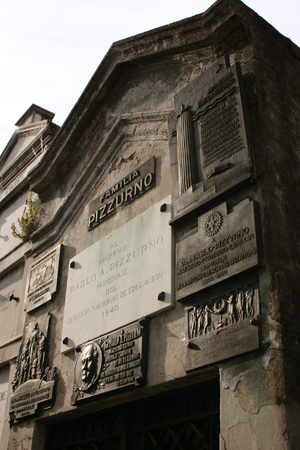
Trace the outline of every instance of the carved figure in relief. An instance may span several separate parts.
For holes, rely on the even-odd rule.
[[[41,379],[44,372],[45,350],[45,338],[44,334],[40,330],[37,322],[35,322],[27,339],[23,341],[20,347],[15,375],[12,383],[13,391],[19,386],[27,381],[31,379]]]
[[[45,350],[44,352],[45,342],[45,338],[44,334],[40,331],[38,341],[37,358],[38,356],[37,362],[38,370],[38,374],[42,374],[41,373],[43,369],[44,363]]]
[[[82,354],[81,363],[82,379],[83,385],[81,386],[81,390],[86,390],[95,382],[98,375],[97,372],[97,364],[99,356],[97,347],[91,343],[84,347]]]
[[[38,358],[37,351],[36,348],[32,356],[31,367],[31,375],[30,373],[31,379],[35,379],[36,378],[37,366]]]
[[[206,304],[203,314],[203,330],[203,334],[206,334],[208,331],[209,322],[210,318],[210,312],[208,307]]]
[[[191,336],[192,338],[196,337],[197,333],[198,318],[198,314],[197,309],[195,306],[193,309],[192,315],[191,332]]]
[[[30,339],[30,361],[29,359],[30,365],[30,372],[29,377],[32,379],[36,378],[35,377],[37,365],[37,343],[39,331],[37,321],[33,326]]]
[[[249,289],[235,293],[227,294],[225,298],[221,298],[208,302],[205,304],[193,307],[189,313],[189,333],[190,339],[203,335],[213,331],[217,331],[224,327],[232,325],[255,315],[255,311],[254,292],[253,288],[249,288]]]
[[[234,310],[234,295],[230,295],[227,301],[228,304],[229,322],[230,325],[236,322],[236,320]]]
[[[226,310],[226,304],[225,300],[221,299],[222,300],[217,300],[213,305],[212,312],[218,316],[218,322],[215,322],[214,325],[214,329],[217,330],[225,326],[222,315]]]
[[[26,381],[28,376],[29,366],[29,361],[30,357],[29,353],[30,343],[30,339],[28,338],[25,344],[24,349],[24,350],[21,354],[21,361],[20,380],[20,384]]]
[[[236,302],[236,307],[239,319],[242,320],[244,319],[244,299],[243,292],[239,292],[237,295]]]
[[[45,367],[45,345],[46,337],[40,328],[38,322],[29,322],[25,328],[21,345],[19,350],[15,374],[12,383],[12,395],[9,413],[10,417],[10,426],[15,422],[22,418],[36,414],[41,404],[45,403],[44,407],[47,408],[51,407],[48,401],[52,400],[54,394],[53,385],[58,378],[56,368]],[[42,319],[42,323],[47,335],[50,317],[50,313]]]
[[[246,311],[246,313],[247,317],[251,317],[254,315],[253,300],[254,292],[253,294],[253,289],[251,289],[245,292]]]
[[[41,267],[41,280],[44,282],[51,278],[54,272],[54,258],[52,257],[44,263]]]
[[[203,324],[204,320],[203,309],[204,308],[200,307],[197,312],[198,320],[198,335],[201,335],[201,333],[203,329]]]
[[[47,281],[52,277],[54,273],[54,269],[55,261],[53,257],[51,257],[51,258],[45,261],[44,264],[40,265],[32,270],[30,277],[29,290],[30,291],[34,290],[36,288]]]
[[[32,290],[36,287],[41,283],[41,276],[39,270],[39,268],[37,268],[32,271],[30,281],[30,286],[29,290],[31,291]]]
[[[226,322],[224,324],[222,315],[225,311],[226,313],[226,304],[225,300],[221,299],[214,302],[212,308],[212,312],[218,316],[218,321],[213,323],[215,324],[213,325],[215,330],[219,330],[219,329],[224,327]]]

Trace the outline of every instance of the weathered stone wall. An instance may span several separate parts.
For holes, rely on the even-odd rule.
[[[298,49],[239,1],[218,2],[204,14],[130,39],[115,43],[103,61],[41,163],[30,175],[31,188],[42,199],[40,228],[32,236],[32,248],[26,253],[24,273],[28,275],[31,264],[58,243],[63,244],[58,289],[51,301],[26,314],[26,324],[33,320],[42,321],[47,312],[52,314],[48,336],[50,365],[58,369],[56,397],[52,408],[41,413],[39,420],[27,419],[12,426],[9,445],[10,450],[41,448],[41,435],[45,439],[47,425],[52,422],[82,415],[156,393],[218,377],[220,381],[220,449],[227,450],[271,448],[277,450],[297,448],[299,408],[298,374],[300,369],[297,359],[300,328],[297,301],[299,293],[299,252],[296,235],[300,212],[296,192],[299,175],[299,133],[297,125],[300,91],[294,79],[299,67]],[[194,370],[187,375],[185,358],[187,341],[185,320],[187,302],[177,302],[174,307],[150,318],[148,356],[147,385],[130,392],[122,392],[76,407],[71,405],[75,352],[61,353],[62,329],[70,259],[168,196],[171,191],[170,166],[167,119],[173,108],[173,96],[203,73],[225,54],[229,55],[231,64],[240,62],[249,118],[255,174],[251,183],[246,183],[203,206],[196,212],[201,215],[225,199],[230,209],[248,197],[258,202],[263,258],[262,267],[251,272],[258,273],[260,308],[259,333],[259,349]],[[155,187],[133,202],[125,206],[93,230],[88,231],[89,206],[92,201],[153,156],[156,160]],[[196,215],[186,218],[186,227],[193,230]]]

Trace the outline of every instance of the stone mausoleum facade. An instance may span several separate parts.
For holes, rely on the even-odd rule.
[[[299,450],[300,391],[299,244],[299,115],[300,87],[297,79],[300,68],[300,49],[238,0],[218,0],[203,14],[114,43],[61,128],[53,123],[54,113],[33,104],[17,122],[17,128],[0,158],[0,450],[205,450]]]

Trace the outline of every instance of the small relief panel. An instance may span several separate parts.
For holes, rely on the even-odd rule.
[[[257,349],[259,345],[258,329],[259,301],[258,289],[256,283],[251,283],[242,287],[225,292],[221,295],[211,300],[203,302],[194,306],[186,309],[186,336],[187,340],[186,361],[186,369],[187,371],[200,367]]]
[[[16,370],[12,384],[13,393],[10,398],[10,406],[9,410],[10,418],[10,423],[14,423],[20,419],[29,416],[34,415],[39,407],[45,409],[51,407],[54,394],[54,387],[57,376],[56,368],[52,368],[48,366],[47,355],[47,344],[49,323],[51,315],[47,314],[44,319],[39,322],[33,321],[26,326],[18,355]]]
[[[142,317],[158,313],[173,305],[171,294],[171,273],[172,235],[169,223],[171,212],[171,198],[167,197],[107,236],[103,238],[74,257],[70,263],[63,323],[63,330],[61,351],[65,352],[102,334],[126,325]]]
[[[75,363],[74,374],[74,383],[71,403],[75,404],[81,400],[99,395],[125,387],[131,387],[138,386],[145,383],[146,356],[145,352],[147,347],[147,323],[144,318],[141,320],[121,328],[109,334],[88,342],[82,345],[76,349],[79,353]]]
[[[178,219],[221,193],[251,177],[253,172],[250,156],[248,138],[246,105],[244,100],[240,70],[238,62],[230,66],[229,57],[224,57],[217,63],[187,86],[174,97],[174,110],[169,117],[169,141],[171,165],[172,191],[174,200],[173,209],[173,220]]]
[[[107,219],[111,217],[118,209],[135,200],[155,186],[155,158],[153,157],[145,163],[137,168],[106,191],[104,192],[90,204],[89,211],[89,219],[88,230],[91,230]]]
[[[194,231],[177,243],[176,248],[176,300],[182,300],[186,297],[255,266],[259,264],[255,215],[255,204],[252,200],[246,199],[234,207],[232,211],[228,214],[226,201],[198,218],[198,226]]]
[[[59,245],[32,264],[27,282],[26,293],[26,311],[28,312],[49,301],[54,293],[56,292],[57,286],[59,262],[60,257],[61,245]]]

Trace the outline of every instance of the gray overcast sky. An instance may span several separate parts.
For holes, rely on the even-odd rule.
[[[201,13],[214,3],[212,0],[53,0],[46,2],[39,0],[0,0],[0,153],[4,149],[15,129],[14,125],[27,109],[34,103],[55,113],[54,122],[61,126],[113,42]],[[246,4],[269,22],[281,33],[300,45],[300,35],[299,18],[300,4],[299,0],[244,0]]]

